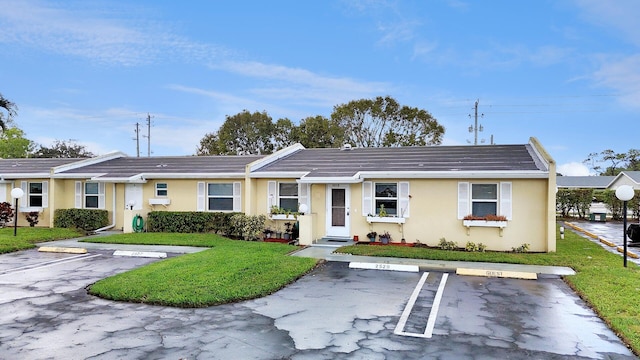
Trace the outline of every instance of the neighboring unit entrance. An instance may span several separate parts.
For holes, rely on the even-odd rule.
[[[329,184],[327,187],[327,228],[326,235],[330,237],[350,237],[349,204],[350,194],[348,185],[339,185]]]

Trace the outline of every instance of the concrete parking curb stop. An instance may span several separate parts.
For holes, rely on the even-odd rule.
[[[50,247],[46,246],[44,247],[39,247],[38,250],[40,252],[50,252],[61,253],[80,254],[85,254],[87,253],[87,249],[83,248],[63,247]]]

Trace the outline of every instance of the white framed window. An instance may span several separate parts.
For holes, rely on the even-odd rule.
[[[458,218],[461,219],[468,215],[483,217],[490,215],[497,215],[504,216],[510,221],[512,216],[511,210],[512,194],[512,182],[488,183],[480,183],[458,182]]]
[[[24,194],[21,200],[24,207],[43,208],[48,208],[48,181],[36,182],[32,182],[22,181],[20,184],[20,188],[22,189]]]
[[[164,197],[168,196],[168,184],[166,183],[156,183],[155,186],[155,196],[158,197]]]
[[[85,183],[84,200],[84,207],[87,208],[95,208],[95,209],[99,208],[99,183],[92,183],[88,182]]]
[[[105,209],[105,184],[101,182],[89,182],[75,181],[75,208]]]
[[[375,215],[380,215],[380,213],[383,209],[387,216],[398,216],[398,183],[385,183],[375,183],[374,188]]]
[[[223,183],[209,183],[199,182],[197,185],[197,211],[238,212],[242,211],[241,196],[241,182]]]
[[[29,182],[28,187],[28,207],[43,207],[43,182]]]
[[[207,186],[207,203],[208,205],[207,210],[212,211],[233,211],[233,183],[208,183]]]
[[[378,182],[364,181],[362,185],[362,197],[363,201],[362,208],[362,212],[363,216],[376,216],[380,215],[380,211],[383,207],[387,217],[409,218],[410,210],[409,201],[410,197],[409,188],[409,182]]]
[[[298,183],[288,183],[282,182],[278,184],[278,198],[277,203],[280,208],[293,212],[297,212],[299,204],[298,193]]]

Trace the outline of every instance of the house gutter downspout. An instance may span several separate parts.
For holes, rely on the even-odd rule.
[[[98,229],[94,230],[94,233],[98,233],[115,227],[116,225],[116,184],[112,182],[112,188],[113,186],[112,193],[112,207],[113,211],[112,220],[112,224],[109,225]]]

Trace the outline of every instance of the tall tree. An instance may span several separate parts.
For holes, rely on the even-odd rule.
[[[199,145],[196,150],[196,156],[203,156],[218,155],[222,153],[220,148],[220,144],[217,131],[211,133],[207,133],[200,141]]]
[[[272,137],[273,147],[275,151],[285,148],[291,145],[295,142],[292,135],[296,128],[292,121],[287,118],[282,118],[277,120],[273,127]]]
[[[340,147],[343,143],[345,132],[336,121],[330,120],[322,116],[316,116],[314,117],[308,117],[300,121],[299,126],[294,129],[292,133],[292,141],[300,143],[307,148],[323,148]]]
[[[12,102],[3,97],[0,92],[0,108],[4,109],[4,111],[0,113],[0,127],[4,132],[7,128],[7,125],[16,114],[17,109],[16,105]]]
[[[73,140],[65,141],[56,140],[51,147],[46,147],[42,145],[33,153],[33,157],[40,158],[89,158],[95,156],[95,155],[87,150],[85,146],[77,144]]]
[[[251,113],[247,110],[245,110],[233,116],[227,116],[225,121],[218,131],[218,138],[220,154],[226,154],[230,155],[235,154],[239,155],[262,154],[269,154],[273,152],[274,145],[272,141],[272,137],[274,126],[272,119],[266,112],[257,112]]]
[[[445,130],[428,111],[401,105],[393,98],[386,96],[373,99],[364,99],[352,101],[348,103],[335,106],[331,118],[339,124],[345,131],[345,141],[359,147],[418,146],[440,144]]]
[[[26,158],[33,152],[35,145],[32,141],[25,138],[22,130],[16,127],[11,127],[0,133],[0,158]]]
[[[583,163],[588,164],[591,168],[593,170],[600,175],[607,176],[614,176],[627,169],[627,164],[629,160],[629,155],[626,153],[617,153],[609,148],[599,153],[590,153]],[[635,151],[629,150],[633,157],[636,155]]]

